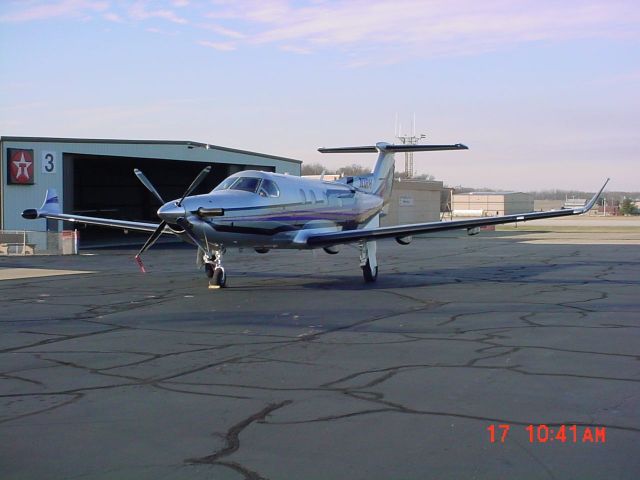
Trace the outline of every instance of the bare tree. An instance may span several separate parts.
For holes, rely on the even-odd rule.
[[[351,165],[339,168],[335,173],[345,176],[353,176],[366,175],[371,173],[370,169],[357,164],[351,164]]]
[[[307,164],[303,163],[301,170],[301,175],[319,175],[323,173],[330,173],[328,169],[324,166],[318,163],[313,163]]]

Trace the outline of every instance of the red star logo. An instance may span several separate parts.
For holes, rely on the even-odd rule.
[[[9,172],[10,182],[12,184],[34,184],[34,174],[33,150],[17,150],[10,150]]]

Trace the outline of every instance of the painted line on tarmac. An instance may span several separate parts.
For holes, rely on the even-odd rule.
[[[96,273],[93,271],[59,270],[32,268],[0,268],[0,281],[5,280],[10,280],[56,276],[68,275],[85,274]]]

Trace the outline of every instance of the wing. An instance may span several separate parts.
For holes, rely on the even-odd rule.
[[[45,218],[83,224],[96,225],[120,229],[147,232],[154,232],[160,224],[101,218],[97,217],[81,216],[61,213],[58,197],[55,190],[51,189],[46,191],[45,201],[40,209],[30,209],[24,210],[22,214],[23,218],[30,219]],[[176,234],[176,233],[166,226],[162,233]]]
[[[332,245],[348,243],[364,240],[368,241],[389,238],[400,238],[412,235],[459,229],[471,229],[483,226],[521,222],[531,220],[576,215],[586,213],[593,207],[609,180],[608,178],[602,187],[583,208],[566,209],[492,217],[445,222],[435,222],[374,228],[310,234],[306,239],[306,243],[311,247],[322,247]]]

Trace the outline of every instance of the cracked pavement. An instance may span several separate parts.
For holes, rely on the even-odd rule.
[[[96,250],[93,256],[0,258],[0,269],[37,267],[95,273],[0,280],[0,479],[351,479],[638,478],[640,461],[640,231],[630,230],[622,244],[584,242],[607,234],[572,233],[569,239],[553,233],[526,234],[497,232],[471,238],[456,234],[417,239],[405,248],[390,242],[379,242],[380,277],[374,286],[362,283],[356,248],[346,246],[335,256],[318,252],[227,253],[225,260],[230,288],[209,291],[204,274],[195,270],[194,250],[163,245],[144,255],[149,274],[139,274],[130,249]],[[529,442],[528,425],[606,427],[606,442]],[[506,442],[489,442],[489,425],[510,424]]]

